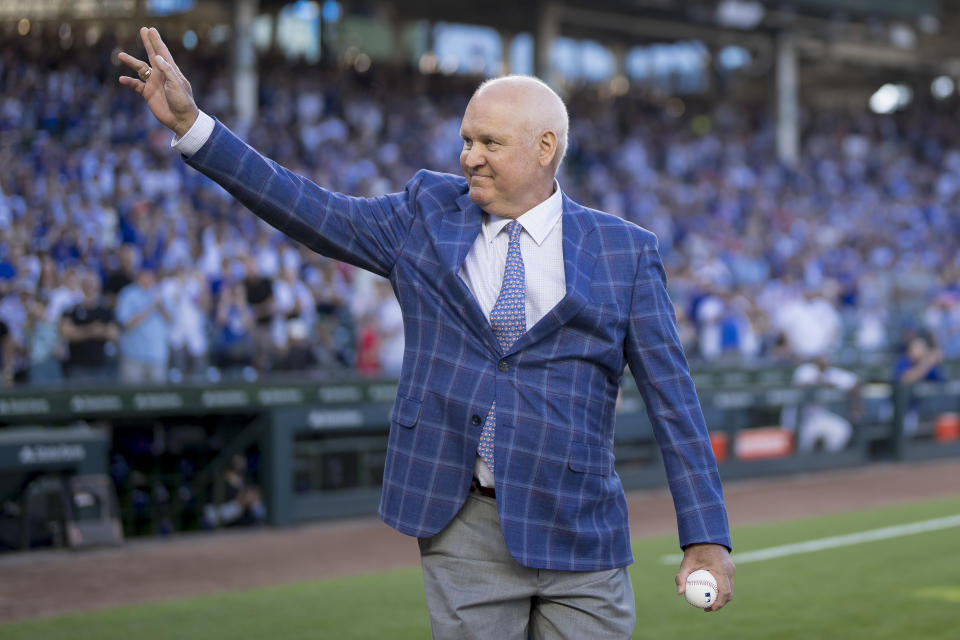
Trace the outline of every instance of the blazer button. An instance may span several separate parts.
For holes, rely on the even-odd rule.
[[[505,372],[509,370],[509,364],[506,360],[502,360],[498,363],[498,367],[500,371]]]
[[[471,417],[471,423],[474,425],[480,425],[482,421],[481,417],[479,415],[475,414]]]

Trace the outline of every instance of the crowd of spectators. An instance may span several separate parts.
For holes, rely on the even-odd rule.
[[[117,85],[116,43],[107,39],[65,52],[55,43],[32,37],[6,43],[0,51],[0,324],[4,381],[54,382],[66,378],[106,378],[134,382],[260,375],[274,371],[347,369],[365,375],[397,376],[403,351],[402,320],[389,283],[357,269],[317,256],[261,222],[170,151],[170,133],[158,125],[135,94]],[[947,358],[960,358],[960,125],[956,108],[921,104],[895,116],[873,116],[865,112],[803,112],[801,164],[791,169],[776,160],[774,123],[767,108],[693,99],[663,102],[635,92],[613,100],[588,87],[570,94],[571,142],[558,182],[573,199],[631,220],[657,233],[684,344],[692,360],[747,363],[893,351],[904,329],[923,328]],[[420,168],[458,172],[459,118],[477,80],[375,66],[363,75],[323,65],[306,67],[265,55],[261,62],[259,114],[255,122],[237,122],[231,109],[227,50],[202,48],[176,54],[203,109],[226,122],[263,154],[331,189],[367,197],[398,190]]]

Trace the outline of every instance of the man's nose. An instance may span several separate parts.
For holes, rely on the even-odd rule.
[[[486,161],[478,146],[474,145],[470,149],[466,151],[466,156],[465,163],[468,168],[475,168],[481,166]]]

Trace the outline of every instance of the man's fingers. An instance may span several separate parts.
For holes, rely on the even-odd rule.
[[[732,600],[734,596],[734,586],[733,573],[736,569],[731,565],[727,573],[722,574],[722,578],[723,584],[721,585],[723,598],[721,604],[725,604]]]
[[[169,62],[160,55],[158,54],[153,58],[154,62],[154,68],[163,75],[162,81],[163,79],[180,80],[179,76]],[[178,82],[177,85],[182,84]]]
[[[174,60],[172,55],[160,36],[159,31],[155,28],[150,28],[150,34],[151,42],[156,51],[156,55],[161,56],[166,63],[167,61],[169,67],[168,71],[168,75],[172,72],[172,77],[176,77],[184,84],[189,84],[183,74]]]
[[[151,30],[145,27],[140,27],[140,35],[146,51],[148,59],[153,59],[156,53],[152,40]]]
[[[733,580],[727,576],[725,584],[718,585],[720,588],[717,599],[712,606],[707,609],[708,612],[720,610],[733,599]]]
[[[679,572],[675,575],[675,580],[677,587],[677,594],[681,595],[685,594],[686,588],[686,583],[687,579],[693,570],[690,568],[681,565]]]
[[[728,594],[720,594],[715,602],[709,608],[705,609],[707,612],[711,612],[720,610],[728,603],[732,600],[732,596]]]
[[[179,80],[180,85],[187,95],[192,96],[192,89],[189,82],[176,63],[171,53],[162,40],[158,30],[155,28],[149,28],[149,36],[156,56],[160,56],[167,65],[165,70],[167,79],[175,80]]]
[[[118,56],[118,59],[132,69],[143,82],[147,82],[152,71],[150,67],[147,63],[125,53],[121,52]]]
[[[120,84],[133,90],[143,97],[146,86],[144,82],[136,78],[128,76],[120,76],[119,79]]]
[[[120,76],[119,81],[121,85],[128,87],[132,89],[141,94],[144,90],[145,84],[141,81],[139,79],[128,76]]]
[[[151,28],[148,30],[151,43],[154,49],[154,53],[163,57],[165,61],[169,62],[170,66],[175,70],[180,71],[173,59],[172,55],[160,36],[159,31],[155,28]],[[153,57],[151,54],[151,60]]]
[[[118,56],[119,60],[138,74],[140,75],[149,68],[149,64],[124,52],[120,52]]]

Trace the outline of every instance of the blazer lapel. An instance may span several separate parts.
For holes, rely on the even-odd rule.
[[[441,258],[449,271],[458,274],[465,260],[468,253],[481,229],[483,214],[481,209],[470,200],[468,192],[455,199],[458,207],[458,212],[444,212],[441,216],[440,234],[437,241],[437,245]]]
[[[493,333],[488,320],[474,297],[459,274],[468,253],[481,229],[483,214],[482,210],[470,200],[468,192],[456,199],[459,210],[454,212],[444,212],[441,216],[440,231],[436,242],[437,250],[445,268],[439,276],[443,281],[443,290],[447,292],[454,304],[461,309],[466,323],[474,328],[479,336],[495,351],[500,352],[499,345]]]
[[[562,300],[512,345],[507,354],[516,352],[533,344],[555,332],[578,313],[588,301],[592,275],[600,247],[599,234],[596,233],[596,223],[591,215],[581,206],[563,195],[562,239],[566,293]]]

